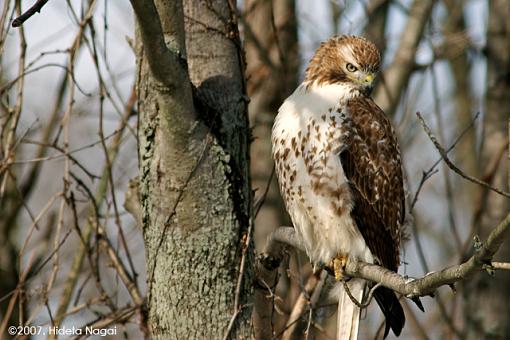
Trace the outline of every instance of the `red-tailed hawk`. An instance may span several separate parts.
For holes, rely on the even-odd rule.
[[[307,68],[305,80],[282,105],[275,120],[272,132],[273,154],[277,176],[284,201],[297,233],[301,237],[310,260],[316,264],[333,264],[337,279],[341,277],[342,267],[349,257],[383,266],[395,272],[399,265],[399,249],[405,210],[405,202],[400,153],[395,132],[390,121],[370,97],[373,80],[380,67],[380,55],[374,44],[361,37],[351,36],[332,37],[319,47]],[[391,328],[396,335],[400,334],[405,321],[403,310],[394,292],[381,286],[373,293],[386,318],[385,337]],[[343,290],[339,294],[338,339],[353,339],[357,337],[360,311]],[[358,301],[362,300],[366,281],[352,278],[348,283],[350,291]]]

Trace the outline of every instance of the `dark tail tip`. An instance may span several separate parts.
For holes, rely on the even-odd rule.
[[[374,291],[374,296],[386,319],[386,323],[384,337],[385,339],[388,334],[390,328],[396,336],[400,335],[405,323],[405,317],[404,312],[400,303],[397,297],[393,291],[387,288],[383,287],[379,287]],[[421,302],[417,305],[420,306]]]
[[[418,307],[422,312],[425,312],[424,307],[419,298],[420,297],[415,297],[411,299]]]

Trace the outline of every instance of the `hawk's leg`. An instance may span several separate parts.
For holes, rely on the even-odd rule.
[[[348,257],[347,255],[339,253],[334,257],[328,265],[329,267],[333,269],[333,273],[335,278],[335,280],[340,281],[344,279],[344,269],[347,263]]]

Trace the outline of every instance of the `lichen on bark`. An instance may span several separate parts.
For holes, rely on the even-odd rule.
[[[161,75],[153,75],[160,69],[155,65],[166,60],[150,60],[151,56],[147,49],[158,44],[139,43],[141,38],[146,39],[151,35],[138,34],[137,46],[139,117],[140,202],[147,263],[147,304],[149,327],[153,338],[170,339],[197,338],[223,338],[235,312],[236,290],[250,213],[251,199],[248,171],[248,136],[243,73],[239,60],[240,46],[220,37],[209,37],[208,44],[220,51],[229,63],[223,66],[225,58],[200,61],[193,57],[188,57],[188,62],[193,65],[188,71],[185,62],[178,62],[183,69],[176,72],[176,79],[167,80]],[[183,8],[175,5],[175,19],[164,17],[172,13],[163,2],[156,2],[166,46],[176,61],[189,53],[182,53],[184,39],[171,37],[181,30],[170,25],[184,25]],[[239,292],[239,313],[229,334],[231,338],[249,337],[250,333],[250,311],[248,298],[251,294],[251,268],[247,266],[243,271],[243,283]],[[228,17],[232,15],[226,1],[212,1],[219,11]],[[184,7],[199,16],[209,9],[185,2]],[[206,120],[212,111],[218,119],[213,122]],[[134,8],[138,15],[148,8],[141,6]],[[199,91],[192,92],[191,78],[194,82]],[[190,30],[193,26],[186,26],[187,34],[193,34]],[[205,86],[211,84],[222,85],[213,87]]]

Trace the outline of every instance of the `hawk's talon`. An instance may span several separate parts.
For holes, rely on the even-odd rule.
[[[327,265],[333,269],[334,276],[336,281],[340,281],[345,279],[344,274],[344,269],[347,263],[347,256],[339,254],[334,258],[333,257],[332,261]]]
[[[483,264],[482,267],[482,269],[486,271],[490,276],[495,276],[495,270],[493,266],[491,265],[493,264]]]

